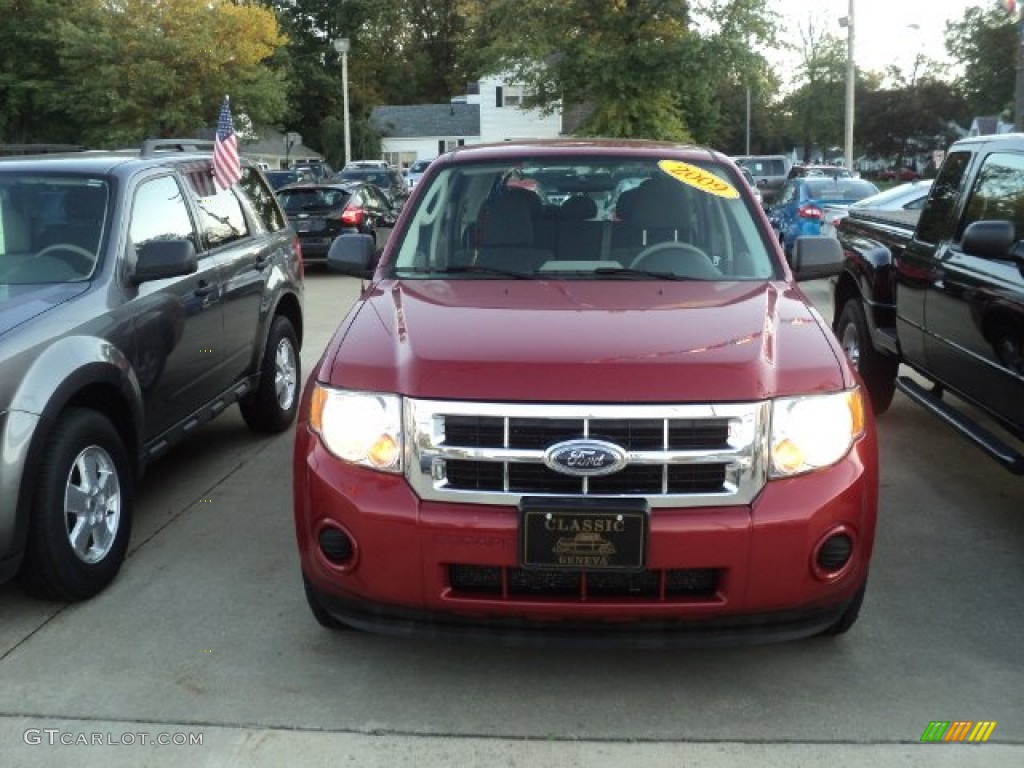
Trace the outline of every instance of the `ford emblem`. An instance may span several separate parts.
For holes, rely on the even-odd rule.
[[[575,439],[550,446],[544,453],[544,464],[554,471],[571,476],[588,477],[608,475],[623,469],[627,463],[627,456],[625,451],[617,445],[599,440],[583,439]]]

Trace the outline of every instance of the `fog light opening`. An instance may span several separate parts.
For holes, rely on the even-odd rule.
[[[852,560],[855,546],[855,542],[851,532],[844,529],[840,529],[831,532],[820,542],[814,553],[813,564],[815,575],[819,578],[831,581],[837,579],[846,571]]]
[[[342,567],[351,565],[355,556],[355,546],[353,541],[347,533],[338,528],[331,526],[326,526],[320,530],[318,537],[318,544],[321,554],[328,563],[335,566]]]

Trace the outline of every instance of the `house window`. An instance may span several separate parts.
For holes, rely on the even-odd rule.
[[[522,86],[506,86],[504,90],[504,105],[510,107],[521,107],[522,105],[524,95]]]
[[[503,99],[503,86],[496,86],[495,93],[495,107],[500,108],[504,106]]]

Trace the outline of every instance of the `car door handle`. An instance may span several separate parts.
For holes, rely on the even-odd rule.
[[[260,271],[264,269],[269,265],[272,260],[272,254],[263,254],[258,257],[257,258],[254,263],[256,269]]]
[[[200,280],[193,294],[199,297],[204,297],[215,293],[217,289],[217,284],[203,280]]]

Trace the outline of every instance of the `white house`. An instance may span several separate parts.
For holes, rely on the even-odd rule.
[[[521,108],[525,87],[506,81],[502,76],[484,77],[473,84],[466,95],[456,97],[448,104],[397,106],[381,106],[374,109],[370,119],[371,124],[382,136],[382,157],[394,166],[405,167],[417,159],[430,159],[457,146],[530,138],[555,138],[563,134],[563,121],[560,107],[547,116],[538,111]]]

